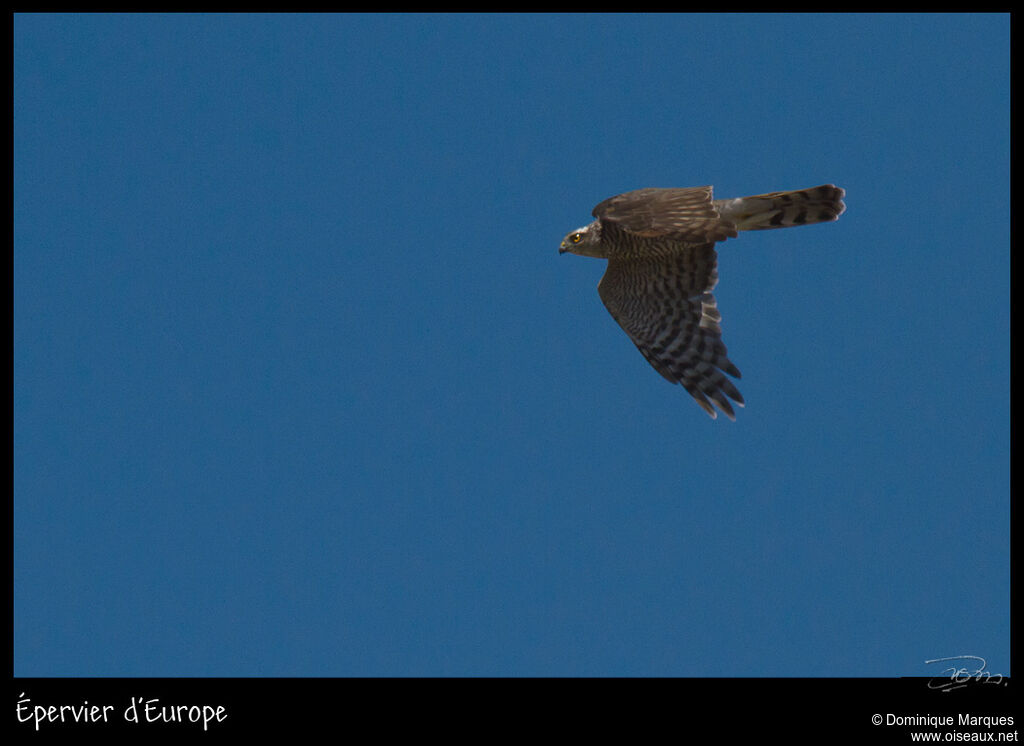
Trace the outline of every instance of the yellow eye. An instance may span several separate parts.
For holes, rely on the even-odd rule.
[[[571,235],[570,240],[573,244],[578,243],[581,241],[582,237],[580,233],[575,233]]]

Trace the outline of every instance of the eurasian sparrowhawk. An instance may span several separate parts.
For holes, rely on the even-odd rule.
[[[721,338],[720,316],[712,290],[717,282],[715,242],[735,237],[738,231],[781,228],[836,220],[844,211],[844,190],[830,184],[807,189],[772,193],[734,199],[712,200],[712,186],[685,188],[646,188],[618,195],[603,201],[592,210],[595,221],[566,235],[559,251],[610,259],[598,290],[603,303],[651,365],[671,383],[681,383],[696,401],[713,418],[717,417],[712,401],[731,419],[736,419],[729,398],[742,407],[744,398],[725,374],[740,379],[740,372],[730,360]]]

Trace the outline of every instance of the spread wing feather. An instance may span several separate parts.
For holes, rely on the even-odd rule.
[[[691,243],[717,242],[737,235],[735,226],[729,221],[722,218],[712,198],[712,186],[687,188],[647,188],[624,193],[605,200],[594,207],[593,216],[600,220],[603,231],[619,231],[647,238],[659,237]]]
[[[713,419],[717,416],[713,403],[731,419],[736,419],[729,398],[742,407],[744,398],[725,374],[740,378],[740,372],[728,358],[726,348],[721,339],[720,314],[711,291],[717,282],[717,258],[713,242],[691,247],[676,255],[651,258],[612,258],[598,288],[603,303],[652,366],[671,383],[680,383]]]

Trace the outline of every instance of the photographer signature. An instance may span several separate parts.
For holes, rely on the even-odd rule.
[[[943,670],[943,673],[949,673],[949,679],[935,677],[929,680],[928,688],[947,692],[964,687],[973,682],[980,683],[997,684],[1004,683],[1002,674],[993,674],[985,670],[987,663],[985,659],[979,656],[967,655],[960,655],[927,660],[926,664],[956,661],[964,662],[963,666],[953,665]],[[973,666],[976,662],[977,668],[972,671],[967,668],[968,663]]]

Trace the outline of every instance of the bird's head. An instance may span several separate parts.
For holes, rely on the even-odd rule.
[[[565,236],[561,243],[559,250],[560,254],[568,252],[580,255],[597,257],[603,256],[599,248],[599,233],[597,221],[587,226],[576,229]]]

